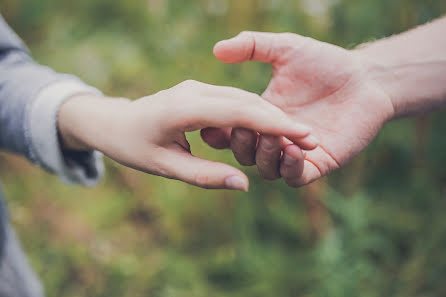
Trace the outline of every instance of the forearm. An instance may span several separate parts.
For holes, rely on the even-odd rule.
[[[396,118],[444,108],[446,107],[446,17],[409,31],[402,34],[363,45],[355,50],[367,63],[370,75],[382,86],[384,91],[389,95],[394,107]]]

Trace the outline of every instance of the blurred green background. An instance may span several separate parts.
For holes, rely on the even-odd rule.
[[[49,297],[61,296],[246,297],[319,297],[374,296],[429,297],[446,295],[446,140],[444,133],[446,122],[443,113],[389,123],[368,149],[345,168],[323,180],[298,190],[289,188],[282,182],[263,182],[254,168],[245,169],[252,182],[250,193],[201,190],[181,183],[145,175],[107,161],[107,177],[101,185],[92,189],[68,186],[17,157],[0,154],[0,174],[11,212],[11,216],[33,266],[41,277]],[[84,0],[68,1],[46,0],[1,0],[0,10],[9,23],[26,41],[37,61],[62,72],[73,73],[110,95],[136,98],[156,92],[190,78],[214,84],[230,85],[261,93],[272,75],[269,66],[260,64],[224,65],[212,56],[214,42],[247,30],[299,33],[350,48],[360,43],[398,33],[446,13],[446,2],[439,0],[167,0]],[[236,165],[230,152],[214,151],[203,145],[197,133],[189,134],[194,154]]]

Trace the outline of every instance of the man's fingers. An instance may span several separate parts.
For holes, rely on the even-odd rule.
[[[257,142],[258,136],[257,132],[248,129],[242,128],[234,128],[232,131],[230,145],[231,149],[233,152],[235,157],[240,164],[246,166],[250,166],[255,165],[255,161]]]
[[[256,155],[256,162],[260,175],[265,179],[270,180],[274,180],[280,178],[280,170],[279,172],[280,165],[280,161],[282,149],[282,141],[281,137],[268,135],[262,135],[260,138]]]
[[[289,33],[279,33],[247,32],[243,32],[233,38],[218,42],[214,48],[214,55],[221,61],[225,63],[240,63],[252,60],[273,64],[281,61],[286,51],[292,48],[290,45],[294,46],[299,45],[299,39],[302,43],[305,39],[305,37]]]
[[[300,187],[309,184],[325,175],[329,173],[330,169],[334,164],[331,163],[332,161],[320,147],[312,151],[303,152],[297,145],[288,145],[285,149],[281,164],[281,172],[282,176],[288,185],[294,187]],[[292,163],[297,164],[295,167]]]
[[[165,149],[161,154],[160,160],[165,160],[162,166],[165,177],[180,180],[185,182],[202,188],[213,189],[230,189],[243,191],[247,191],[249,187],[249,181],[245,174],[244,174],[239,170],[226,164],[214,162],[195,157],[185,151],[183,152],[176,150]]]
[[[230,128],[215,128],[209,127],[211,128],[206,128],[201,130],[200,133],[203,140],[210,146],[216,149],[226,149],[230,147],[231,141],[231,133],[232,129]]]
[[[288,184],[292,186],[297,186],[298,182],[301,178],[303,173],[304,167],[304,155],[302,151],[298,146],[294,145],[289,145],[284,148],[283,155],[280,165],[280,173],[283,178],[286,182]]]
[[[303,165],[302,175],[294,179],[295,178],[289,178],[285,180],[288,185],[292,187],[299,187],[304,186],[311,183],[320,178],[321,178],[321,175],[319,170],[315,164],[308,160],[304,160]]]

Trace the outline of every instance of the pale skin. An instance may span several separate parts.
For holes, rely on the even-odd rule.
[[[231,148],[237,160],[243,165],[257,165],[260,174],[265,178],[271,180],[282,178],[291,186],[298,187],[309,183],[341,167],[364,149],[373,139],[385,123],[396,118],[444,108],[446,103],[446,17],[402,34],[361,46],[354,50],[350,50],[291,33],[274,34],[270,33],[244,32],[232,39],[220,42],[215,46],[214,53],[219,60],[226,63],[240,63],[252,60],[271,64],[273,68],[273,77],[262,97],[277,106],[292,118],[313,128],[313,136],[319,140],[320,145],[314,150],[310,151],[291,142],[287,138],[244,128],[226,129],[209,128],[202,130],[202,138],[214,148]]]
[[[58,115],[58,127],[63,147],[68,150],[98,150],[121,164],[147,173],[183,181],[202,188],[229,189],[248,191],[249,179],[239,170],[226,164],[208,161],[192,155],[185,133],[211,126],[220,128],[235,127],[242,127],[273,135],[283,135],[301,147],[313,149],[318,145],[310,136],[311,129],[293,120],[280,109],[264,100],[258,95],[234,88],[213,86],[194,81],[186,81],[168,90],[133,101],[123,98],[110,98],[86,94],[73,97],[63,104]]]

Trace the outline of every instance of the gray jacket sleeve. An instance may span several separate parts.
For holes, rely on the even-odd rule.
[[[100,93],[97,89],[90,87],[74,76],[57,73],[46,67],[39,65],[32,60],[27,49],[23,43],[0,16],[0,149],[6,150],[23,155],[36,164],[59,176],[62,180],[72,183],[82,183],[89,186],[95,184],[103,174],[102,155],[98,152],[68,152],[61,149],[58,137],[56,121],[59,108],[64,101],[77,94],[84,93]]]

